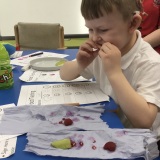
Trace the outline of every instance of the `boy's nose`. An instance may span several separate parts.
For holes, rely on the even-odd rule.
[[[97,42],[101,40],[101,37],[97,34],[92,34],[92,40],[95,42]]]

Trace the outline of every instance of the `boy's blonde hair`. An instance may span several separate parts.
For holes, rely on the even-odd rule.
[[[142,11],[142,5],[141,0],[82,0],[81,7],[81,11],[82,15],[84,18],[89,20],[101,17],[102,15],[103,17],[103,13],[102,11],[106,12],[107,14],[112,12],[113,11],[113,7],[116,7],[118,11],[122,14],[124,20],[127,20],[131,18],[135,12],[136,11]]]

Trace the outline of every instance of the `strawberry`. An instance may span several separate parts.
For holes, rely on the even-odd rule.
[[[107,142],[103,147],[105,150],[112,151],[112,152],[115,151],[116,147],[116,144],[115,143],[110,141],[111,142]]]
[[[67,126],[74,124],[73,123],[73,122],[70,118],[66,118],[64,121],[64,125]]]

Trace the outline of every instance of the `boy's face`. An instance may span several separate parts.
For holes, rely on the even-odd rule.
[[[115,9],[114,10],[112,13],[108,14],[104,13],[103,15],[105,16],[96,19],[90,20],[85,20],[86,27],[89,29],[89,38],[97,44],[101,46],[102,46],[103,43],[108,42],[112,43],[113,44],[118,47],[121,51],[122,52],[126,52],[124,51],[131,49],[129,48],[131,41],[132,33],[130,30],[131,22],[127,21],[124,21],[124,20],[121,14]]]

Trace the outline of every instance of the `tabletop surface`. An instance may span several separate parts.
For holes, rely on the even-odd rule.
[[[14,82],[14,86],[12,88],[4,90],[0,90],[0,105],[3,105],[13,103],[14,103],[16,106],[18,101],[20,90],[22,85],[43,84],[47,84],[45,83],[33,82],[31,83],[23,82],[18,78],[22,75],[23,71],[21,71],[21,67],[19,66],[18,66],[17,67],[13,69]],[[18,137],[17,142],[16,150],[15,154],[9,157],[4,159],[17,160],[41,160],[74,160],[72,159],[78,160],[78,158],[69,158],[45,156],[43,156],[45,157],[36,155],[33,153],[31,153],[23,151],[24,150],[27,143],[26,135],[23,135]],[[117,116],[113,111],[112,109],[118,107],[112,99],[110,99],[110,102],[103,102],[103,103],[105,106],[106,111],[102,114],[101,118],[108,124],[110,128],[123,128],[123,126],[120,120]],[[49,50],[47,51],[57,53],[63,54],[67,54],[70,56],[66,57],[69,60],[71,60],[75,58],[76,57],[77,49],[68,49],[64,50]],[[23,55],[26,55],[34,52],[36,51],[31,50],[29,51],[24,51]]]

